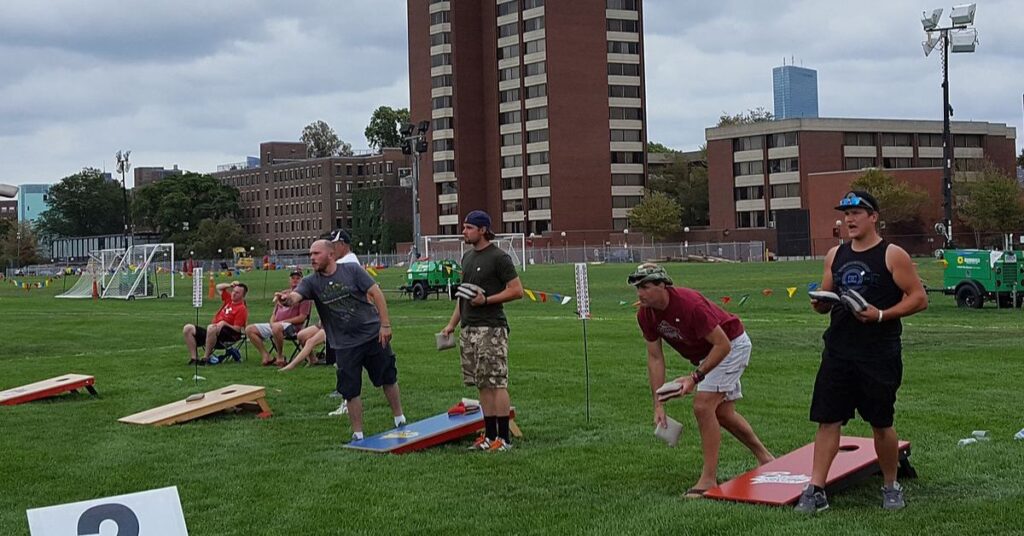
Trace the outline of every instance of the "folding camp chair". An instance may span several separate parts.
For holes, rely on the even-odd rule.
[[[211,356],[209,364],[214,365],[221,363],[225,363],[231,360],[236,362],[240,362],[247,358],[247,344],[248,340],[243,332],[239,340],[229,343],[218,340],[214,348],[214,352]],[[222,354],[216,356],[216,350],[223,350]],[[213,362],[213,358],[218,361]]]

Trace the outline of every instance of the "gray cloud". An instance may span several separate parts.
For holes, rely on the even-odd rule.
[[[304,125],[322,118],[357,149],[366,146],[362,131],[376,105],[408,105],[406,2],[402,0],[312,0],[287,4],[268,0],[169,1],[127,2],[123,0],[7,0],[0,22],[0,170],[0,182],[53,182],[86,166],[113,168],[113,152],[132,148],[134,166],[171,166],[206,171],[255,153],[260,141],[297,139]],[[792,55],[819,71],[820,112],[827,116],[939,118],[942,110],[938,58],[921,55],[920,6],[916,2],[869,0],[852,9],[840,2],[724,0],[718,2],[645,0],[645,27],[650,139],[686,150],[702,144],[704,128],[714,124],[720,114],[761,106],[772,109],[771,68]],[[1024,18],[1024,2],[998,0],[979,5],[978,26],[982,40],[977,54],[952,56],[951,89],[957,118],[1004,122],[1020,127],[1024,66],[1016,23]]]

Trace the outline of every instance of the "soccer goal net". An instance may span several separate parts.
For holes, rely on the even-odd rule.
[[[125,253],[125,249],[104,249],[92,252],[86,265],[83,269],[79,278],[75,285],[62,294],[55,296],[59,298],[92,298],[94,283],[98,294],[102,294]]]
[[[173,276],[174,258],[174,244],[146,244],[132,246],[127,249],[103,290],[101,297],[108,298],[132,300],[137,298],[174,297],[174,280]]]
[[[424,256],[433,260],[452,259],[460,262],[464,253],[470,246],[465,243],[462,235],[428,235],[422,237],[423,243],[423,252]],[[508,233],[504,234],[497,234],[491,242],[510,255],[512,261],[524,272],[526,268],[525,259],[525,235],[521,233]]]

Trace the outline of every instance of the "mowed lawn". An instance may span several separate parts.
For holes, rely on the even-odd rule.
[[[189,280],[180,280],[174,300],[105,301],[53,299],[62,283],[28,292],[0,284],[0,324],[5,328],[0,355],[0,390],[71,372],[95,375],[100,399],[81,394],[0,409],[0,534],[27,534],[26,509],[177,485],[191,535],[308,534],[1018,534],[1024,531],[1024,442],[1012,438],[1024,425],[1024,313],[1020,310],[957,310],[952,298],[932,293],[930,309],[904,321],[905,374],[897,409],[896,430],[913,445],[912,461],[921,478],[906,482],[908,508],[894,513],[881,511],[878,477],[831,496],[832,509],[808,520],[782,508],[679,498],[699,475],[701,456],[689,399],[669,403],[669,413],[685,424],[684,438],[671,450],[654,437],[644,349],[631,305],[636,296],[624,281],[633,265],[589,266],[593,319],[587,323],[592,420],[586,421],[582,322],[575,317],[575,306],[524,300],[505,307],[511,323],[511,393],[525,437],[508,454],[466,452],[467,440],[403,456],[365,454],[341,448],[351,433],[346,417],[328,417],[336,402],[325,395],[335,386],[332,367],[310,367],[286,373],[258,366],[259,357],[250,349],[248,362],[200,368],[202,391],[237,383],[265,386],[274,417],[261,421],[249,413],[216,416],[165,428],[120,424],[120,417],[180,399],[195,391],[181,338],[181,325],[195,320]],[[806,417],[827,317],[814,314],[806,304],[807,283],[821,280],[820,261],[761,264],[668,264],[676,283],[698,289],[742,317],[755,346],[752,361],[743,381],[745,399],[738,405],[770,450],[780,456],[811,441],[816,427]],[[472,391],[461,386],[457,351],[436,352],[433,335],[447,322],[453,305],[445,299],[417,302],[388,291],[405,413],[413,421],[439,413]],[[572,265],[531,266],[521,275],[526,289],[575,295]],[[250,287],[251,322],[264,321],[271,311],[269,295],[287,280],[284,271],[242,275]],[[734,438],[724,438],[719,476],[725,480],[752,468],[753,458]],[[363,382],[368,434],[390,428],[390,413],[381,393]],[[382,288],[396,290],[405,274],[399,267],[380,272]],[[922,276],[935,285],[942,281],[935,260],[918,259]],[[993,440],[962,448],[956,443],[974,430],[988,430]],[[858,419],[845,429],[847,435],[870,436],[870,429]],[[681,375],[692,368],[672,353],[669,374]],[[199,320],[208,324],[218,305],[207,300]],[[798,288],[790,300],[786,287]]]

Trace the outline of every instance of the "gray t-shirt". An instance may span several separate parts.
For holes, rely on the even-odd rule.
[[[360,265],[351,263],[335,264],[336,270],[330,277],[316,272],[302,279],[295,291],[306,299],[313,299],[326,334],[328,346],[333,349],[346,349],[355,347],[378,338],[380,326],[378,310],[367,300],[367,291],[376,283]]]

